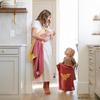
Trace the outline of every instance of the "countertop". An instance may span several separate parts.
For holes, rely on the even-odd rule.
[[[27,44],[0,44],[0,47],[16,47],[27,46]]]
[[[90,43],[92,44],[87,44],[87,46],[95,47],[100,46],[100,43]]]

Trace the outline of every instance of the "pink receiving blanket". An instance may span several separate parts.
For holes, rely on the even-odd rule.
[[[33,54],[37,56],[37,57],[33,59],[34,69],[34,75],[35,79],[39,78],[44,72],[44,55],[43,48],[43,44],[41,40],[36,39],[32,52]],[[45,38],[47,37],[43,34],[39,36],[41,36],[41,37]]]

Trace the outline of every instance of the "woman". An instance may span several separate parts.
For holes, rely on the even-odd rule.
[[[44,38],[38,35],[37,33],[43,29],[44,28],[49,28],[51,21],[50,22],[51,17],[51,13],[47,10],[43,10],[39,15],[35,21],[33,22],[31,36],[34,38],[44,41],[43,45],[44,57],[44,74],[43,74],[37,79],[35,80],[39,82],[40,81],[41,82],[42,80],[43,84],[43,87],[45,91],[46,94],[50,94],[51,93],[49,89],[49,84],[51,80],[52,82],[53,78],[52,63],[52,51],[50,43],[48,40],[49,40],[47,36],[47,38]]]

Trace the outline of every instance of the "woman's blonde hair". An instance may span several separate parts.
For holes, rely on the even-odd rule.
[[[71,48],[67,48],[70,49],[71,53],[71,57],[73,57],[75,53],[75,50]]]
[[[49,20],[47,21],[48,16],[52,15],[50,14],[52,13],[47,10],[44,10],[41,12],[40,13],[36,20],[42,20],[42,23],[43,27],[48,28],[48,26],[50,26],[51,21]]]

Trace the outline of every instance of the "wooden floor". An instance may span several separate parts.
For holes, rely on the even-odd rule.
[[[64,92],[58,89],[58,79],[57,78],[54,80],[55,81],[50,84],[50,88],[51,94],[49,95],[45,94],[42,87],[44,86],[40,83],[33,85],[33,91],[32,95],[25,95],[24,99],[22,100],[91,100],[91,99],[88,94],[84,95],[78,95],[77,92],[77,82],[79,81],[77,80],[74,81],[75,89],[71,95],[70,92]],[[77,69],[75,73],[76,73],[76,78],[78,79],[77,76]]]

